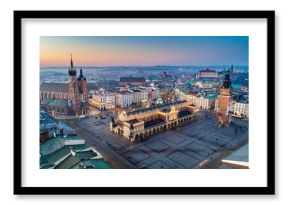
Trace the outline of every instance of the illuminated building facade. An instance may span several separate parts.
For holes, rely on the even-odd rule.
[[[144,140],[149,136],[164,131],[168,129],[175,128],[189,122],[197,119],[197,113],[200,109],[197,107],[192,105],[192,102],[184,101],[175,102],[164,104],[165,105],[151,107],[130,112],[123,111],[118,114],[118,119],[116,120],[112,119],[110,123],[110,130],[115,134],[117,134],[125,138],[131,142]]]
[[[117,91],[116,98],[116,106],[123,108],[125,108],[131,106],[133,102],[134,96],[132,91],[119,91],[118,93]]]
[[[116,98],[116,94],[111,92],[106,91],[103,89],[101,89],[97,91],[91,91],[92,95],[92,99],[91,97],[88,101],[91,106],[95,107],[100,110],[105,110],[114,109],[116,104],[115,100]]]
[[[238,102],[234,101],[232,104],[232,111],[234,115],[235,116],[239,117],[243,117],[248,118],[249,116],[249,104],[247,103],[242,102]]]

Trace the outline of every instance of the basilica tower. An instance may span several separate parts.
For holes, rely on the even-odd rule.
[[[78,82],[80,96],[80,100],[84,102],[87,100],[88,94],[88,90],[87,81],[83,74],[82,69],[80,69],[80,74],[77,80]]]
[[[79,113],[80,109],[80,96],[77,79],[76,74],[77,76],[77,72],[73,64],[72,56],[71,55],[71,60],[69,70],[68,68],[69,79],[68,86],[69,104],[70,110],[72,114],[76,114]]]

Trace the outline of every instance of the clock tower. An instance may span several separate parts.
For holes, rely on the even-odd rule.
[[[229,70],[225,72],[225,77],[222,85],[219,92],[219,96],[218,97],[216,106],[218,107],[216,109],[217,113],[217,124],[228,126],[229,122],[229,114],[231,110],[232,96],[231,83],[230,76],[230,72]]]

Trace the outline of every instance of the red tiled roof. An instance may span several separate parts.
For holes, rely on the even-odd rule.
[[[208,69],[202,70],[198,71],[200,72],[217,72],[215,70],[211,70],[207,68]]]

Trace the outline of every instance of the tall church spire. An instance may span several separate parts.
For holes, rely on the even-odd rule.
[[[72,54],[71,55],[71,59],[70,66],[68,70],[69,75],[71,76],[75,76],[76,75],[76,71],[73,65]]]
[[[72,57],[72,53],[71,55],[71,68],[73,68],[73,64]]]

